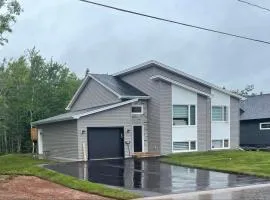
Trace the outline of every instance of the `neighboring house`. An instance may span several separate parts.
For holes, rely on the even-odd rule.
[[[205,151],[213,149],[231,149],[239,147],[240,121],[240,113],[239,104],[242,97],[212,84],[155,61],[150,61],[111,75],[101,74],[90,74],[86,77],[66,108],[69,112],[64,114],[31,123],[38,128],[39,150],[40,155],[46,152],[52,158],[75,160],[81,160],[107,158],[128,157],[132,156],[134,152],[154,152],[162,155],[172,153],[194,151]]]
[[[241,102],[241,118],[240,145],[244,147],[263,147],[270,146],[270,94],[261,94],[263,95],[252,96],[247,98],[246,100]]]

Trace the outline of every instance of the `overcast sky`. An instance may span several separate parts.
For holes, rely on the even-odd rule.
[[[176,25],[119,12],[84,3],[77,0],[22,0],[22,4],[24,11],[13,28],[13,33],[8,35],[9,43],[0,48],[0,59],[6,58],[17,57],[23,54],[25,50],[35,46],[48,59],[52,57],[59,62],[66,63],[72,71],[82,77],[87,67],[93,73],[113,73],[149,60],[156,60],[185,72],[229,89],[243,88],[248,84],[254,84],[257,91],[270,92],[270,45],[266,45]],[[246,5],[235,0],[126,0],[95,0],[98,2],[183,22],[256,38],[270,41],[270,12]],[[248,0],[269,8],[270,8],[270,0]]]

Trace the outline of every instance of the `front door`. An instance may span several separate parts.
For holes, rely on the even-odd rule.
[[[143,139],[142,130],[142,126],[135,126],[133,127],[133,131],[134,147],[134,152],[142,152],[143,148],[142,150]]]

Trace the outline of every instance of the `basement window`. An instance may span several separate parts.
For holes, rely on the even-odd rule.
[[[136,105],[132,106],[132,114],[143,114],[143,109],[142,105]]]
[[[173,151],[192,151],[196,150],[196,141],[180,141],[182,142],[178,141],[180,142],[176,141],[178,142],[173,142]]]
[[[265,123],[260,123],[260,130],[270,130],[270,122],[263,122]]]
[[[229,139],[222,139],[218,140],[212,140],[212,149],[218,149],[229,148]]]

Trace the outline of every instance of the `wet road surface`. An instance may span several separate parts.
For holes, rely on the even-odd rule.
[[[161,163],[158,159],[153,158],[149,159],[130,159],[106,160],[82,162],[62,163],[46,166],[47,168],[82,179],[113,186],[122,187],[129,190],[135,190],[141,193],[145,196],[156,196],[164,194],[171,194],[218,189],[236,187],[257,184],[270,183],[269,179],[260,178],[253,176],[241,175],[217,172],[206,170],[184,167],[171,165],[163,163]]]

